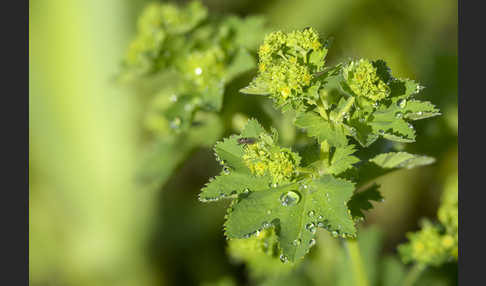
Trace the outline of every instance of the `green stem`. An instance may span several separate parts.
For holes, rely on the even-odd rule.
[[[345,242],[351,263],[352,272],[356,286],[367,286],[369,285],[367,277],[365,271],[357,240],[352,238],[345,239]]]
[[[421,264],[415,264],[410,270],[404,280],[403,286],[410,286],[414,285],[414,284],[421,274],[425,269],[425,266]]]
[[[355,97],[351,97],[351,98],[343,108],[340,113],[339,113],[335,119],[336,122],[339,122],[343,116],[347,113],[354,103],[355,99]]]

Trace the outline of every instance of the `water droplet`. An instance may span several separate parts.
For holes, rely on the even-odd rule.
[[[269,215],[273,212],[271,210],[267,210],[266,214],[267,213]]]
[[[377,132],[382,135],[385,134],[385,131],[381,129]]]
[[[409,128],[413,129],[413,125],[409,123],[408,126]]]
[[[399,112],[395,114],[395,117],[398,118],[402,118],[403,117],[403,113]]]
[[[406,99],[400,99],[397,103],[397,104],[400,108],[404,108],[405,107],[407,102]]]
[[[319,227],[324,228],[325,226],[326,225],[322,222],[318,222],[317,225]]]
[[[374,102],[373,105],[373,107],[378,107],[378,102]]]
[[[418,117],[419,116],[423,115],[423,113],[424,112],[420,111],[418,112],[417,113]]]
[[[331,234],[333,237],[337,238],[339,234],[338,233],[337,231],[332,231]]]
[[[280,257],[281,262],[285,263],[289,260],[288,259],[285,255],[281,254]]]
[[[191,104],[187,104],[184,106],[184,110],[187,111],[191,111],[193,109],[193,105]]]
[[[309,243],[309,247],[313,247],[316,243],[316,241],[314,238],[310,240]]]
[[[202,68],[198,67],[194,70],[194,71],[196,75],[200,75],[202,72]]]
[[[312,233],[314,234],[316,231],[316,225],[315,227],[314,223],[310,223],[306,225],[306,229]]]
[[[176,102],[178,99],[177,95],[173,94],[174,95],[171,95],[170,99],[172,102]]]
[[[176,129],[179,128],[182,122],[182,120],[178,117],[175,118],[175,119],[170,122],[170,126],[172,129]]]
[[[226,174],[230,174],[230,168],[226,166],[223,167],[223,172]]]
[[[318,217],[319,220],[322,220],[323,218],[322,214],[321,216],[320,214]]]
[[[313,217],[315,214],[316,213],[312,210],[308,212],[308,216],[311,217]]]
[[[346,238],[347,236],[344,232],[341,236],[342,238]]]
[[[287,192],[282,194],[280,198],[280,200],[283,206],[292,206],[297,204],[300,200],[300,195],[295,191],[289,191]]]
[[[301,243],[301,239],[297,239],[293,241],[293,245],[296,246],[300,245]]]

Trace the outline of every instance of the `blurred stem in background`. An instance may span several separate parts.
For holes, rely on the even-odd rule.
[[[351,263],[354,281],[356,286],[368,286],[369,284],[366,275],[365,271],[362,257],[360,253],[360,249],[358,243],[356,239],[349,238],[345,240],[345,243]]]
[[[49,0],[30,2],[30,26],[29,41],[30,75],[29,113],[30,160],[29,171],[30,191],[30,267],[29,274],[32,285],[149,285],[155,283],[155,276],[144,256],[144,248],[150,217],[153,212],[153,193],[138,192],[133,183],[133,168],[137,156],[136,143],[136,114],[137,102],[128,94],[117,88],[109,81],[118,69],[118,62],[128,39],[129,24],[134,22],[128,18],[128,1],[71,1]]]

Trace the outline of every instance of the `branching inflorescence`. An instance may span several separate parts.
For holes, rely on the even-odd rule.
[[[147,129],[157,135],[168,136],[186,132],[190,129],[197,114],[203,112],[217,112],[221,110],[225,85],[237,76],[256,67],[256,62],[251,53],[256,49],[263,32],[263,19],[259,17],[248,17],[243,19],[235,16],[209,17],[207,9],[199,1],[193,1],[182,7],[169,3],[152,3],[145,8],[138,22],[138,33],[128,48],[123,63],[124,69],[121,78],[125,80],[138,83],[143,80],[155,79],[166,83],[163,87],[157,87],[145,119]]]
[[[315,237],[318,228],[327,229],[332,236],[350,241],[357,236],[357,224],[373,206],[371,202],[378,202],[384,199],[373,179],[400,168],[411,168],[433,163],[433,158],[392,149],[393,143],[410,143],[415,141],[416,133],[411,122],[439,115],[439,111],[432,103],[414,98],[424,88],[414,81],[393,76],[385,61],[363,59],[349,60],[333,66],[325,66],[329,43],[323,40],[312,27],[289,32],[277,31],[264,36],[263,18],[257,17],[238,18],[234,16],[208,17],[208,10],[195,0],[181,7],[168,3],[154,3],[146,7],[138,22],[138,30],[124,57],[121,79],[149,86],[151,91],[144,117],[145,128],[156,138],[157,155],[148,164],[160,184],[191,149],[201,144],[213,144],[220,136],[221,119],[218,114],[221,109],[226,86],[239,75],[257,68],[257,75],[240,93],[267,96],[277,109],[292,116],[294,126],[307,134],[305,146],[298,151],[279,145],[277,129],[265,130],[256,119],[249,119],[241,132],[217,142],[214,147],[216,158],[222,167],[221,173],[206,184],[198,197],[203,202],[230,199],[231,203],[225,216],[224,233],[229,240],[229,253],[235,260],[244,260],[253,270],[253,275],[278,274],[289,269],[289,265],[278,262],[297,262],[317,243]],[[457,257],[457,190],[455,195],[446,195],[438,215],[441,224],[425,223],[422,231],[409,235],[410,243],[402,245],[399,249],[405,262],[413,261],[423,265],[436,265]],[[171,153],[178,153],[174,162],[161,162],[159,157]],[[368,148],[374,143],[389,148]],[[257,62],[253,53],[259,53]]]
[[[299,154],[291,149],[279,146],[277,132],[273,129],[270,135],[255,119],[250,119],[240,135],[233,135],[216,144],[214,148],[217,159],[223,167],[221,174],[210,181],[202,190],[199,197],[201,201],[212,201],[227,198],[233,200],[227,212],[224,228],[225,235],[231,240],[240,243],[241,239],[258,239],[262,231],[272,231],[278,242],[276,251],[269,254],[284,262],[297,260],[305,255],[315,243],[315,233],[318,228],[326,229],[335,237],[352,238],[357,235],[356,223],[364,219],[363,211],[372,209],[371,201],[379,201],[383,199],[376,184],[367,184],[377,177],[399,168],[411,168],[432,163],[434,158],[401,152],[367,153],[365,149],[380,138],[396,142],[406,143],[415,141],[415,132],[412,121],[439,115],[439,111],[431,103],[413,98],[423,88],[413,80],[394,78],[383,60],[370,61],[363,59],[345,62],[332,67],[325,67],[328,46],[311,27],[302,30],[286,33],[279,31],[267,35],[259,49],[258,74],[247,87],[241,89],[241,93],[267,96],[284,112],[292,111],[295,116],[294,125],[307,131],[309,152]]]

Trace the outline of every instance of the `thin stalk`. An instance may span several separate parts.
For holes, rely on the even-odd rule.
[[[352,97],[351,98],[344,107],[335,119],[336,122],[339,122],[346,113],[349,112],[350,108],[351,108],[355,101],[355,99],[356,98]]]
[[[357,240],[353,238],[349,238],[345,240],[345,244],[347,248],[351,264],[352,271],[355,283],[356,286],[368,286],[369,284],[365,271]]]
[[[403,286],[413,286],[421,274],[425,269],[425,266],[421,264],[415,264],[410,270],[404,280]]]

